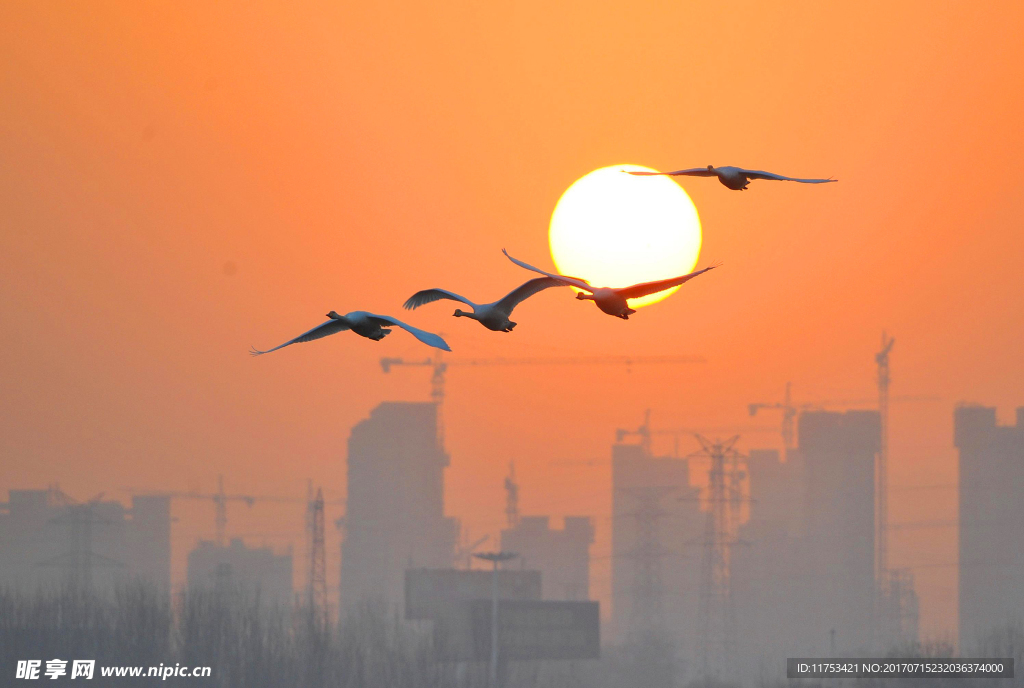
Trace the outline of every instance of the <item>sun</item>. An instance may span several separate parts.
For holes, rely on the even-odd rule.
[[[626,174],[622,170],[653,171],[649,168],[635,165],[614,165],[595,170],[580,178],[565,191],[556,205],[550,223],[549,240],[552,257],[560,273],[585,279],[595,286],[619,287],[682,275],[692,271],[697,262],[701,246],[701,225],[695,206],[685,190],[668,177],[643,177]],[[676,292],[676,288],[629,302],[636,309],[659,301]]]

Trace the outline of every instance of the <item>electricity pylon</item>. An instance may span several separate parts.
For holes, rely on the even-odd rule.
[[[96,515],[95,509],[102,497],[103,492],[84,503],[80,503],[56,489],[66,509],[64,513],[51,519],[51,523],[67,525],[70,538],[69,550],[53,558],[36,563],[40,566],[57,567],[65,569],[70,587],[77,592],[91,592],[93,588],[93,571],[94,567],[121,568],[125,566],[123,562],[96,553],[93,549],[93,525],[112,525],[114,521]]]
[[[660,501],[677,488],[669,486],[659,487],[646,487],[619,488],[619,492],[628,496],[635,502],[634,510],[620,515],[633,519],[635,526],[635,546],[624,556],[633,562],[633,569],[630,612],[630,631],[639,640],[649,636],[651,632],[660,633],[664,631],[664,589],[661,574],[661,559],[672,553],[662,548],[660,533],[661,521],[669,515],[668,511],[662,508]]]
[[[309,543],[307,585],[307,600],[311,624],[317,626],[325,624],[328,617],[326,579],[326,558],[324,532],[325,528],[324,515],[324,500],[322,492],[322,488],[318,488],[315,498],[309,502],[308,512]]]

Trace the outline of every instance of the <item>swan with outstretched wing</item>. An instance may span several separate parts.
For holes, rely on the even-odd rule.
[[[430,346],[447,351],[451,350],[443,338],[436,334],[414,327],[392,317],[373,314],[363,311],[354,311],[343,316],[331,311],[328,315],[329,320],[306,332],[276,347],[263,351],[252,348],[249,353],[254,356],[266,354],[293,344],[308,342],[328,336],[338,332],[349,330],[359,335],[378,342],[391,332],[391,327],[398,327],[404,329],[420,341]]]
[[[813,184],[829,183],[839,181],[832,178],[823,179],[805,178],[794,178],[758,170],[752,170],[731,166],[716,167],[709,165],[705,168],[691,168],[669,172],[625,171],[632,175],[639,176],[684,176],[717,177],[723,185],[732,190],[746,190],[750,180],[758,179],[795,182]]]
[[[587,281],[580,278],[561,275],[544,271],[509,255],[506,250],[501,250],[508,259],[519,266],[546,276],[582,290],[576,294],[577,300],[593,300],[598,308],[605,313],[625,320],[636,311],[628,307],[628,299],[634,299],[653,294],[678,286],[718,266],[714,265],[682,276],[638,284],[622,288],[594,287]]]
[[[460,302],[470,307],[473,311],[467,311],[457,308],[454,312],[454,317],[467,317],[479,322],[488,329],[494,331],[510,332],[518,324],[510,320],[511,313],[520,303],[543,290],[553,287],[567,286],[566,282],[550,277],[541,277],[529,280],[518,287],[499,300],[492,303],[478,304],[456,293],[443,289],[429,289],[420,291],[412,295],[404,304],[404,308],[411,310],[426,304],[441,300],[451,300]]]

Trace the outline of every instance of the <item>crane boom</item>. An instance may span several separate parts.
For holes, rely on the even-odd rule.
[[[651,428],[650,423],[651,410],[646,408],[643,422],[637,429],[619,428],[615,431],[616,442],[621,443],[626,437],[635,436],[640,439],[640,445],[647,456],[652,456],[651,443],[653,435],[666,435],[674,437],[675,443],[673,456],[679,457],[679,441],[681,436],[689,436],[712,432],[754,432],[774,432],[775,428],[768,426],[733,426],[707,427]]]
[[[422,359],[408,359],[397,357],[384,357],[379,360],[383,373],[390,373],[394,366],[429,366],[433,368],[431,398],[437,403],[442,403],[444,398],[445,375],[449,366],[493,366],[516,365],[623,365],[627,366],[642,365],[706,363],[706,359],[702,356],[684,355],[565,357],[526,357],[468,358],[447,360],[439,350],[433,357]]]
[[[783,439],[784,450],[787,454],[796,447],[796,419],[799,412],[811,410],[821,410],[827,407],[846,407],[863,404],[874,404],[876,399],[834,399],[811,403],[793,404],[791,397],[791,384],[787,382],[783,402],[748,404],[749,415],[754,416],[762,409],[770,410],[777,409],[782,411],[781,435]],[[889,339],[887,344],[883,340],[883,350],[875,356],[879,366],[879,383],[880,395],[878,400],[883,426],[883,436],[887,427],[888,402],[928,402],[941,401],[940,397],[933,395],[910,395],[888,396],[888,355],[895,340]],[[884,383],[885,395],[880,392]]]
[[[215,531],[217,544],[221,546],[225,545],[225,537],[227,520],[226,507],[228,502],[242,502],[251,507],[258,502],[283,503],[306,503],[308,498],[271,495],[230,494],[224,492],[223,475],[219,475],[217,492],[211,493],[205,493],[193,490],[187,491],[145,491],[126,488],[123,490],[135,496],[151,496],[178,499],[209,500],[215,504]],[[328,504],[336,504],[344,502],[337,500],[324,502]]]

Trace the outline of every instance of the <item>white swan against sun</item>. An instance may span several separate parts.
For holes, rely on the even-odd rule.
[[[249,354],[256,356],[272,352],[292,344],[308,342],[325,337],[338,332],[349,330],[359,335],[378,342],[392,331],[388,328],[396,326],[406,330],[420,341],[433,347],[448,351],[452,351],[443,338],[436,334],[416,328],[389,316],[383,316],[361,311],[352,312],[342,316],[332,310],[328,315],[329,320],[306,332],[280,345],[265,351],[260,351],[252,348]]]
[[[455,309],[453,317],[466,317],[476,320],[488,329],[494,331],[510,332],[518,324],[509,319],[515,307],[523,301],[539,292],[552,287],[568,286],[565,281],[549,277],[542,277],[529,280],[496,302],[484,304],[477,304],[458,294],[444,289],[433,289],[421,290],[410,297],[404,304],[404,308],[411,310],[426,304],[445,299],[460,302],[472,308],[472,312]]]
[[[636,311],[628,306],[628,300],[650,295],[682,284],[718,266],[714,265],[685,275],[663,280],[642,283],[623,288],[593,287],[584,279],[549,273],[510,256],[505,249],[501,249],[508,259],[519,266],[575,287],[589,293],[577,293],[576,298],[580,300],[593,300],[598,308],[605,313],[625,320]]]
[[[716,167],[709,165],[705,168],[693,168],[669,172],[625,171],[634,176],[688,176],[717,177],[721,184],[732,190],[746,190],[750,180],[757,179],[787,181],[815,184],[835,182],[839,180],[831,178],[823,179],[793,178],[758,170],[752,170],[731,166]]]

